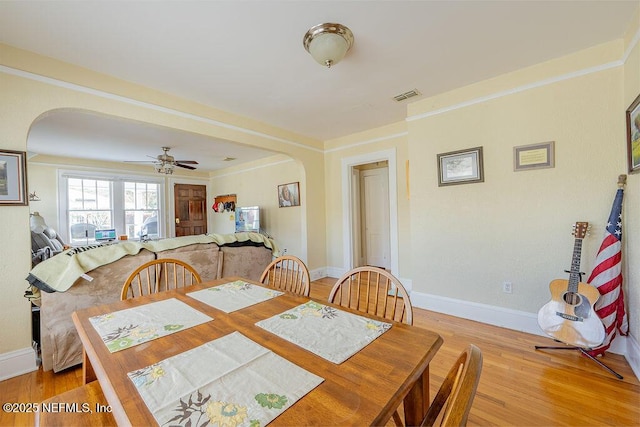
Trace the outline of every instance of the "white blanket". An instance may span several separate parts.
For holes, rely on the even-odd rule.
[[[69,249],[36,265],[30,272],[26,280],[32,285],[46,292],[63,292],[69,289],[77,279],[86,273],[99,267],[116,261],[127,255],[134,255],[145,249],[155,253],[194,244],[209,244],[214,243],[220,246],[233,244],[239,242],[251,242],[263,245],[267,248],[272,250],[274,256],[278,256],[278,250],[273,240],[259,233],[244,232],[232,234],[208,234],[178,237],[146,242],[123,241],[123,242],[105,245],[96,245]]]

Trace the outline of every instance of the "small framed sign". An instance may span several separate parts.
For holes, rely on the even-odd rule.
[[[554,141],[548,142],[514,147],[514,171],[521,171],[534,169],[551,168],[555,167],[554,148]]]
[[[438,185],[443,186],[470,183],[484,182],[483,165],[483,147],[476,147],[474,148],[443,153],[437,155],[438,167]]]
[[[19,205],[23,206],[28,204],[26,183],[26,153],[18,151],[0,150],[0,206]]]

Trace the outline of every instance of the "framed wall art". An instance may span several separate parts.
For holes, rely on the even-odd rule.
[[[632,103],[626,111],[627,137],[628,163],[629,173],[637,172],[640,168],[640,94]]]
[[[551,168],[555,167],[554,141],[549,142],[533,144],[514,147],[514,171],[519,171],[546,168]]]
[[[19,205],[28,205],[26,179],[26,153],[18,151],[0,150],[0,206]]]
[[[438,186],[444,186],[471,183],[484,182],[483,163],[483,147],[476,147],[468,149],[449,152],[437,155],[438,169]]]
[[[300,206],[299,182],[295,182],[293,183],[284,184],[278,186],[278,193],[279,207],[282,208],[283,207]]]

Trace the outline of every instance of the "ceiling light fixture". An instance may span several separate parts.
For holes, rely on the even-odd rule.
[[[315,26],[308,30],[303,39],[303,44],[305,48],[318,63],[329,68],[339,62],[346,54],[353,44],[354,40],[354,36],[350,29],[340,24],[334,23],[323,23]]]

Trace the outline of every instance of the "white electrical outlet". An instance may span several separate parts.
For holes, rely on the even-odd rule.
[[[511,294],[512,292],[512,283],[507,281],[506,281],[504,282],[503,283],[503,292]]]

